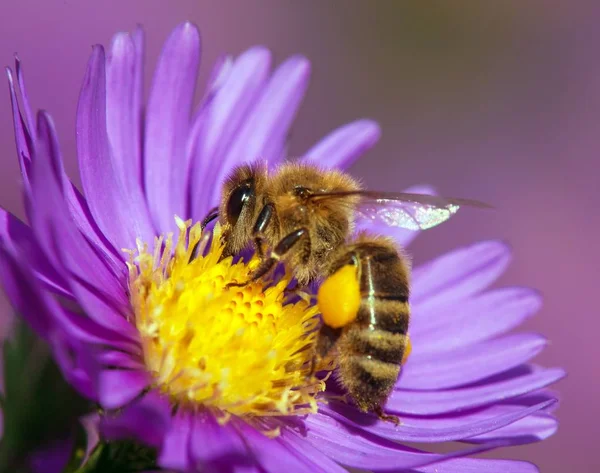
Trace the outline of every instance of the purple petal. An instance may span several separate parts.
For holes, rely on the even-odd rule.
[[[208,81],[207,80],[206,94],[205,98],[215,95],[224,85],[232,72],[234,61],[231,55],[220,55],[213,65]]]
[[[107,59],[106,80],[106,120],[107,134],[111,149],[107,156],[111,161],[111,171],[114,175],[113,179],[121,186],[126,197],[127,205],[130,209],[130,214],[141,221],[138,231],[145,232],[136,235],[144,241],[150,243],[156,234],[151,221],[142,187],[142,105],[143,34],[139,28],[133,36],[125,33],[117,34],[114,38],[110,54]]]
[[[193,24],[186,22],[177,27],[166,41],[157,65],[147,107],[144,154],[145,186],[149,207],[155,223],[163,234],[175,228],[174,215],[185,218],[186,178],[188,167],[186,160],[186,141],[190,128],[190,116],[200,59],[200,38],[198,30]]]
[[[131,185],[140,190],[142,159],[141,153],[142,83],[143,53],[143,33],[139,29],[136,33],[142,38],[141,46],[139,50],[130,34],[120,33],[114,36],[111,49],[106,61],[106,117],[108,138],[112,148],[113,170],[120,177],[122,184]]]
[[[306,432],[306,440],[323,453],[341,464],[355,468],[362,468],[370,470],[386,470],[401,471],[422,466],[445,459],[474,454],[494,448],[505,445],[505,442],[490,443],[486,445],[480,445],[481,450],[474,450],[470,448],[445,454],[431,454],[419,451],[382,438],[375,438],[371,440],[361,434],[360,430],[345,426],[331,417],[325,416],[308,416],[305,422],[308,428]]]
[[[562,369],[555,368],[553,369],[534,369],[528,372],[497,382],[465,388],[432,392],[428,391],[418,391],[396,390],[392,392],[386,407],[389,412],[402,413],[418,415],[432,415],[458,411],[462,409],[475,408],[513,397],[519,396],[544,387],[558,381],[566,374]]]
[[[2,282],[2,286],[13,308],[24,317],[31,326],[41,337],[45,338],[53,327],[53,320],[52,313],[49,313],[43,294],[34,277],[25,265],[19,263],[9,249],[2,243],[0,243],[0,279]]]
[[[21,62],[19,58],[15,54],[15,64],[16,74],[19,86],[20,91],[20,95],[21,101],[23,105],[23,109],[26,126],[30,133],[35,133],[35,123],[26,88],[24,78]]]
[[[165,436],[163,444],[159,454],[158,463],[161,467],[168,469],[188,471],[192,468],[192,460],[190,456],[190,444],[194,414],[181,409],[172,420],[170,428]]]
[[[553,435],[558,430],[558,420],[551,415],[546,413],[538,413],[516,421],[511,424],[469,439],[472,442],[478,442],[499,439],[511,439],[513,445],[537,442],[545,439]]]
[[[420,308],[415,308],[411,322],[411,336],[413,343],[413,355],[417,356],[447,351],[487,340],[501,334],[505,333],[518,326],[526,319],[538,311],[541,305],[541,297],[537,292],[526,288],[503,288],[484,293],[466,301],[457,301],[442,309],[438,308],[439,317],[427,314],[422,318]]]
[[[70,337],[74,337],[82,343],[89,344],[101,345],[120,351],[124,357],[138,359],[141,354],[141,349],[137,343],[133,343],[129,340],[124,340],[120,338],[116,338],[112,328],[107,328],[99,324],[85,314],[81,308],[70,307],[78,303],[68,300],[67,304],[69,308],[57,305],[54,311],[56,320],[62,331]],[[60,301],[62,304],[66,301]]]
[[[56,299],[45,292],[39,285],[39,276],[34,272],[35,268],[29,259],[31,255],[21,251],[17,251],[3,240],[2,245],[2,258],[5,262],[3,267],[5,284],[4,288],[12,304],[18,311],[43,337],[47,337],[50,327],[60,327],[68,337],[73,337],[83,342],[88,343],[111,345],[121,350],[132,350],[131,344],[120,342],[114,339],[114,333],[105,329],[81,314],[69,311],[58,305]],[[129,356],[123,352],[118,352],[125,356]]]
[[[270,473],[278,473],[285,471],[303,473],[324,473],[328,472],[315,461],[325,457],[322,453],[318,452],[316,458],[310,458],[307,454],[310,450],[303,452],[301,450],[278,438],[272,439],[267,437],[253,428],[246,425],[243,429],[242,434],[247,441],[250,449],[255,458],[256,463],[261,467],[261,472]],[[283,434],[293,442],[291,437],[296,434],[283,432]],[[339,469],[331,471],[341,471]]]
[[[238,429],[230,424],[219,425],[212,414],[196,414],[193,420],[193,425],[190,442],[190,453],[193,458],[196,471],[218,472],[230,469],[237,471],[236,467],[251,467],[255,465],[255,460],[249,451],[246,442],[240,436]]]
[[[388,422],[378,420],[373,415],[360,412],[351,406],[337,402],[333,403],[329,406],[322,406],[320,410],[324,415],[330,416],[346,425],[363,430],[387,439],[404,442],[443,442],[463,440],[480,436],[489,440],[496,438],[508,438],[511,431],[507,431],[507,435],[495,436],[494,431],[504,428],[508,429],[515,423],[527,420],[533,414],[555,403],[555,399],[547,401],[527,407],[508,405],[496,405],[474,411],[464,412],[449,416],[421,417],[402,416],[400,425],[396,426]]]
[[[535,334],[515,334],[475,345],[468,345],[453,350],[431,355],[412,355],[402,370],[402,375],[398,386],[402,389],[433,390],[450,388],[470,384],[516,367],[528,361],[540,352],[546,344],[545,338]]]
[[[165,436],[170,427],[171,419],[171,407],[167,399],[155,392],[150,392],[139,400],[125,407],[119,414],[103,416],[101,421],[100,428],[104,437],[112,440],[123,439],[133,439],[138,440],[147,445],[157,448],[161,446]]]
[[[82,460],[82,464],[85,464],[94,450],[100,440],[99,431],[100,416],[96,413],[92,413],[86,415],[80,419],[80,424],[84,427],[87,437],[85,454]]]
[[[79,339],[69,338],[68,334],[60,330],[56,330],[51,333],[48,341],[52,349],[54,357],[64,376],[67,382],[74,387],[85,397],[93,401],[97,401],[97,385],[94,375],[96,371],[96,365],[89,350],[89,346],[83,346]]]
[[[99,375],[99,399],[102,406],[107,409],[113,409],[121,407],[135,399],[146,388],[152,383],[149,373],[139,370],[128,370],[112,369],[110,370],[103,370]]]
[[[268,161],[270,165],[275,165],[281,157],[280,153],[289,132],[289,128],[303,97],[308,84],[310,69],[310,63],[304,58],[299,56],[288,59],[276,70],[265,90],[250,114],[246,117],[245,122],[228,152],[224,157],[218,174],[213,182],[220,183],[231,168],[243,162],[252,162],[260,159]],[[214,189],[211,201],[216,201],[220,191],[218,186]]]
[[[94,388],[88,374],[81,366],[82,359],[78,357],[77,341],[56,329],[62,325],[62,310],[50,295],[40,288],[33,275],[24,261],[19,260],[20,255],[12,253],[0,243],[0,278],[4,289],[12,305],[42,338],[48,341],[53,349],[56,360],[67,381],[74,386],[87,397],[94,399]]]
[[[31,160],[34,156],[33,148],[35,139],[35,129],[31,117],[31,112],[25,90],[25,83],[20,62],[17,58],[16,62],[17,76],[20,87],[20,95],[15,89],[10,69],[7,69],[11,99],[13,110],[13,117],[19,160],[25,188],[25,206],[28,217],[31,221],[31,191],[30,187],[31,171]],[[117,254],[112,246],[104,237],[93,220],[86,203],[78,191],[72,184],[62,169],[62,159],[59,158],[59,166],[69,210],[78,228],[86,237],[91,242],[101,251],[105,252],[113,268],[117,260],[122,260],[121,256]],[[19,109],[18,94],[25,110]],[[57,142],[55,131],[51,129],[53,140]],[[23,113],[27,120],[27,125],[22,117]]]
[[[510,259],[510,248],[505,244],[498,241],[486,241],[456,250],[414,270],[413,275],[412,304],[424,311],[433,307],[470,296],[484,289],[497,279],[507,267]]]
[[[43,251],[39,246],[30,228],[14,216],[0,208],[0,239],[7,248],[12,252],[17,252],[25,258],[30,266],[33,273],[40,281],[54,292],[67,297],[71,296],[65,280],[50,263]]]
[[[190,194],[193,219],[201,219],[212,204],[210,192],[215,185],[217,172],[223,164],[223,157],[259,94],[263,90],[269,71],[271,60],[270,52],[263,48],[257,47],[248,50],[236,59],[227,78],[219,89],[210,103],[196,120],[203,120],[203,126],[194,125],[195,132],[190,135],[192,159],[191,170],[191,185]]]
[[[121,351],[113,351],[109,350],[98,354],[96,357],[97,361],[104,367],[111,368],[117,368],[129,370],[143,370],[145,366],[141,360],[141,357],[132,356],[132,354]]]
[[[295,455],[305,457],[305,462],[310,463],[312,472],[318,472],[322,471],[326,473],[345,473],[348,471],[329,457],[321,452],[310,443],[295,433],[284,430],[279,438],[280,442],[295,453]]]
[[[481,459],[459,458],[432,464],[428,466],[420,468],[414,471],[425,473],[496,473],[539,473],[539,469],[535,465],[525,462],[509,460]]]
[[[33,139],[31,133],[26,124],[21,113],[11,69],[7,67],[6,70],[9,86],[13,118],[14,131],[18,157],[25,189],[26,200],[30,190],[29,176],[32,151],[32,143]]]
[[[147,242],[152,240],[155,233],[149,221],[143,200],[135,200],[131,192],[126,189],[119,172],[121,167],[112,155],[107,133],[106,100],[106,82],[104,49],[100,46],[95,46],[92,52],[80,94],[77,115],[77,144],[82,183],[91,213],[103,233],[116,248],[135,248],[138,237]],[[117,159],[122,160],[133,159],[132,157],[120,155]],[[115,95],[127,93],[123,91],[115,91]],[[114,97],[111,105],[114,106],[118,98]],[[118,153],[124,150],[115,149]]]
[[[75,227],[67,212],[59,178],[57,174],[57,162],[56,147],[50,136],[51,120],[46,114],[40,113],[38,117],[38,127],[39,145],[36,150],[37,155],[32,167],[33,215],[32,226],[46,254],[57,268],[61,268],[69,277],[70,289],[84,309],[88,317],[114,333],[115,339],[124,339],[137,340],[137,334],[134,328],[121,314],[128,310],[129,303],[122,283],[117,280],[107,267],[106,261],[92,248]]]
[[[304,162],[316,164],[322,167],[346,169],[350,167],[356,159],[357,159],[377,143],[381,135],[381,130],[377,122],[366,119],[362,119],[347,124],[333,131],[305,153],[302,159]]]

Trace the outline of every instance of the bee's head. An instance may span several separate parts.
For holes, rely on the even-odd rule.
[[[267,175],[267,167],[261,163],[256,164],[247,164],[236,167],[227,178],[223,185],[219,210],[220,221],[224,228],[224,238],[228,240],[226,246],[226,253],[234,254],[238,252],[250,243],[257,207],[257,196],[262,194]]]

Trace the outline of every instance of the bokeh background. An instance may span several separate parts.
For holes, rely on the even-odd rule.
[[[432,183],[442,194],[480,199],[498,207],[494,213],[466,211],[447,224],[423,234],[410,248],[417,264],[455,247],[485,238],[506,238],[514,247],[514,262],[499,284],[517,284],[538,287],[546,297],[543,310],[522,328],[544,333],[552,342],[536,361],[546,365],[567,367],[569,377],[557,386],[562,396],[559,433],[542,443],[495,452],[489,456],[524,459],[537,463],[545,473],[600,472],[600,458],[596,446],[600,432],[600,311],[597,306],[600,260],[599,242],[600,166],[600,35],[598,2],[545,0],[463,1],[260,1],[254,0],[224,1],[105,0],[98,2],[79,0],[0,1],[0,62],[9,66],[16,51],[23,61],[33,107],[49,109],[55,119],[71,176],[77,181],[74,122],[77,97],[91,44],[108,44],[113,33],[143,24],[147,32],[148,57],[147,82],[163,39],[178,22],[191,19],[202,28],[205,67],[224,51],[236,54],[255,43],[270,46],[278,60],[298,52],[309,57],[313,65],[312,83],[292,135],[290,153],[297,156],[335,126],[366,115],[380,121],[383,131],[382,142],[351,170],[372,188],[395,190],[417,183]],[[8,93],[0,93],[0,205],[23,218],[23,212]],[[1,299],[1,314],[9,314],[5,299]],[[199,80],[206,79],[208,65]]]

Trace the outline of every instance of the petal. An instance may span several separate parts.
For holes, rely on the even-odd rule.
[[[155,233],[149,221],[143,200],[138,200],[126,189],[119,172],[119,165],[115,164],[107,134],[105,54],[102,46],[95,46],[91,55],[79,98],[77,114],[77,147],[82,183],[91,213],[99,227],[113,245],[119,249],[136,247],[136,238],[141,238],[144,242],[152,241]],[[119,159],[133,159],[128,156],[120,156]]]
[[[219,472],[224,470],[237,471],[237,467],[255,467],[255,459],[248,450],[247,444],[240,436],[238,429],[231,424],[219,425],[212,414],[202,415],[198,414],[194,417],[190,443],[190,453],[194,459],[195,471]]]
[[[133,400],[143,392],[152,382],[149,373],[141,370],[129,370],[114,369],[110,370],[104,370],[99,373],[98,381],[99,389],[99,400],[102,406],[106,409],[114,409],[122,407]]]
[[[18,155],[25,188],[25,208],[30,221],[31,219],[31,191],[30,187],[31,171],[31,161],[34,157],[35,128],[31,116],[31,111],[25,89],[25,83],[20,62],[16,58],[16,68],[20,94],[15,90],[11,70],[7,69],[11,99]],[[62,159],[59,158],[58,166],[64,188],[69,211],[78,228],[86,237],[89,241],[101,251],[105,252],[113,268],[117,260],[122,260],[121,256],[117,254],[112,246],[104,237],[93,220],[86,203],[79,192],[70,181],[62,168]],[[51,129],[53,140],[57,142],[55,130]],[[23,110],[19,106],[18,95],[23,105]],[[26,122],[22,119],[23,114],[26,118]]]
[[[139,370],[143,370],[145,366],[141,360],[141,357],[132,356],[132,354],[117,350],[107,350],[96,355],[96,358],[99,364],[103,367],[111,369]]]
[[[192,463],[190,454],[190,444],[193,421],[193,414],[184,410],[180,410],[172,420],[170,428],[166,434],[158,458],[158,464],[162,467],[166,469],[189,471],[192,467]]]
[[[2,241],[0,245],[0,279],[2,282],[2,286],[13,308],[22,316],[41,337],[46,338],[54,326],[54,322],[51,311],[49,312],[42,292],[31,273],[26,265],[20,263]]]
[[[50,343],[56,360],[67,381],[78,389],[81,393],[90,398],[94,399],[94,389],[88,374],[81,366],[85,360],[79,357],[78,344],[77,340],[58,330],[62,325],[62,311],[54,299],[46,292],[40,288],[27,263],[21,260],[21,256],[13,253],[1,243],[0,245],[0,278],[3,287],[11,304],[41,337]]]
[[[420,468],[414,472],[431,473],[491,473],[539,473],[539,469],[534,465],[527,462],[508,460],[482,459],[459,458],[432,464],[428,466]]]
[[[415,355],[439,353],[486,340],[507,332],[518,326],[525,320],[537,312],[541,306],[541,297],[536,291],[526,288],[503,288],[484,293],[466,301],[457,301],[442,309],[438,309],[440,315],[436,317],[422,317],[419,307],[415,308],[411,321],[411,337]]]
[[[135,34],[139,36],[141,49],[137,49],[135,40],[129,33],[119,33],[114,36],[110,52],[106,59],[106,111],[107,133],[112,150],[113,164],[113,169],[123,184],[128,184],[141,191],[141,177],[142,157],[141,153],[142,137],[141,121],[142,117],[141,101],[142,97],[143,35],[142,31],[138,29]]]
[[[83,315],[59,306],[56,296],[52,297],[40,286],[41,280],[30,260],[31,254],[26,252],[27,247],[23,246],[17,250],[3,239],[1,245],[2,258],[5,262],[3,268],[4,288],[12,304],[17,310],[42,336],[46,338],[51,328],[59,329],[65,332],[65,336],[69,338],[73,337],[82,342],[108,345],[120,350],[121,355],[132,357],[125,352],[133,350],[131,344],[114,340],[114,334]],[[69,300],[70,305],[77,304],[73,301]],[[67,287],[65,291],[71,290]]]
[[[190,128],[190,117],[200,59],[200,36],[197,28],[188,21],[177,27],[171,34],[165,43],[157,65],[147,107],[144,153],[145,186],[149,207],[155,223],[162,234],[175,228],[174,215],[185,218],[186,176],[188,169],[186,158],[186,141]]]
[[[236,135],[235,140],[227,153],[224,157],[219,172],[213,182],[221,183],[231,168],[243,162],[252,162],[260,159],[268,161],[270,165],[275,165],[281,157],[280,153],[283,148],[284,142],[288,135],[290,126],[305,93],[308,83],[310,71],[310,63],[303,57],[297,56],[287,60],[276,70],[261,96],[251,112],[246,118],[241,130]],[[220,190],[218,186],[213,190],[211,202],[217,200]]]
[[[6,70],[9,86],[9,90],[12,110],[14,131],[18,157],[25,189],[26,199],[29,193],[29,188],[30,168],[32,152],[32,146],[33,139],[24,119],[20,109],[11,69],[7,67]]]
[[[299,436],[297,433],[284,430],[279,438],[280,442],[295,453],[295,455],[305,457],[305,461],[310,463],[312,472],[318,472],[322,471],[326,473],[345,473],[348,471],[320,451],[307,441]]]
[[[401,389],[430,390],[436,390],[467,385],[513,368],[525,363],[542,351],[546,343],[545,338],[535,334],[515,334],[475,345],[470,345],[432,355],[412,355],[402,370],[402,375],[398,385]]]
[[[507,267],[510,259],[510,250],[507,245],[499,241],[486,241],[456,250],[414,270],[413,275],[412,304],[424,312],[434,307],[456,300],[468,297],[484,289],[497,279]]]
[[[262,471],[269,473],[278,473],[285,471],[303,473],[324,473],[328,471],[321,467],[314,461],[325,456],[319,452],[317,458],[309,458],[307,454],[309,450],[305,453],[299,451],[287,442],[282,441],[278,438],[273,439],[267,437],[253,428],[246,426],[242,432],[248,443],[250,449]],[[294,434],[284,432],[282,435],[291,438]],[[331,471],[341,471],[339,469]]]
[[[530,368],[506,379],[496,382],[459,389],[434,391],[417,391],[397,390],[393,391],[388,401],[386,408],[389,412],[419,415],[431,415],[447,413],[494,403],[509,398],[519,396],[544,387],[553,383],[564,377],[565,373],[562,369],[555,368],[551,369],[534,369]]]
[[[114,37],[110,54],[107,59],[106,70],[106,118],[107,134],[111,150],[107,157],[111,160],[113,178],[123,189],[131,215],[142,221],[140,230],[146,233],[137,235],[142,241],[151,242],[156,234],[151,221],[142,187],[142,104],[143,32],[139,29],[132,35],[120,33]]]
[[[205,98],[210,96],[214,96],[227,80],[232,72],[234,61],[231,55],[222,55],[217,58],[214,64],[208,79]]]
[[[264,48],[256,47],[245,52],[235,61],[227,78],[198,119],[204,121],[203,127],[195,126],[196,132],[190,136],[192,143],[191,185],[190,194],[192,215],[195,220],[201,220],[213,202],[209,201],[219,169],[223,166],[223,158],[252,106],[263,89],[268,75],[271,62],[271,53]]]
[[[68,334],[56,329],[50,334],[49,343],[51,347],[56,361],[68,383],[73,386],[85,397],[93,401],[97,401],[97,385],[94,377],[95,371],[95,363],[89,350],[89,346],[84,346],[79,339],[69,338]]]
[[[315,164],[325,168],[333,168],[348,169],[352,163],[377,143],[381,135],[381,130],[377,122],[367,119],[361,119],[347,124],[333,131],[309,150],[305,154],[302,158],[303,162]]]
[[[510,438],[513,445],[517,445],[537,442],[545,439],[553,435],[558,430],[558,420],[551,415],[546,413],[538,413],[516,421],[511,424],[472,438],[468,441],[476,442]]]
[[[26,89],[22,67],[20,59],[15,55],[15,65],[16,73],[20,91],[20,96],[23,106],[23,112],[25,120],[26,126],[30,133],[35,133],[35,123],[32,110]]]
[[[38,117],[38,129],[39,143],[35,150],[37,155],[32,168],[33,214],[32,226],[39,242],[54,265],[67,276],[71,291],[85,310],[86,315],[102,326],[113,332],[116,340],[123,339],[137,340],[136,330],[122,316],[128,309],[129,303],[122,283],[115,278],[108,268],[106,260],[92,248],[75,227],[67,212],[60,181],[57,175],[57,155],[56,144],[50,137],[51,120],[46,114],[40,113]]]
[[[354,427],[387,439],[404,442],[443,442],[463,440],[474,438],[490,439],[509,438],[511,430],[507,430],[506,435],[495,436],[495,430],[509,429],[512,425],[524,421],[537,412],[555,403],[555,400],[547,400],[541,403],[525,407],[510,405],[496,405],[468,412],[463,412],[448,416],[424,417],[414,417],[403,415],[399,426],[378,419],[373,415],[360,412],[351,406],[337,402],[333,403],[329,406],[324,406],[319,410],[325,415],[330,416],[346,425]]]
[[[17,252],[25,258],[30,266],[32,271],[36,278],[53,291],[64,296],[71,296],[66,282],[63,278],[50,263],[45,254],[36,241],[31,228],[26,225],[13,215],[0,208],[0,238],[4,245],[13,253]]]
[[[445,459],[474,454],[504,445],[505,442],[482,444],[480,450],[470,448],[444,454],[433,454],[422,452],[382,438],[365,437],[361,434],[360,430],[345,426],[331,417],[310,415],[305,421],[307,428],[305,438],[317,449],[337,462],[350,467],[367,469],[371,471],[386,470],[401,471],[422,466]]]
[[[155,392],[151,392],[127,406],[117,415],[107,415],[102,417],[100,427],[103,437],[113,440],[124,439],[133,439],[138,440],[147,445],[157,448],[161,446],[165,436],[170,427],[171,419],[171,407],[167,399]]]

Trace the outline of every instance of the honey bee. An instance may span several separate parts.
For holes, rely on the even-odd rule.
[[[281,261],[290,268],[301,287],[315,280],[322,281],[316,298],[323,320],[318,339],[314,364],[333,354],[337,355],[339,380],[359,409],[365,412],[373,411],[382,419],[396,422],[397,418],[384,414],[383,408],[398,378],[401,366],[410,349],[408,333],[410,315],[409,306],[409,262],[391,239],[362,233],[353,238],[356,224],[368,222],[413,230],[430,228],[448,219],[463,205],[487,207],[479,202],[418,194],[365,191],[356,180],[346,173],[335,170],[325,170],[309,164],[287,163],[270,172],[264,163],[242,165],[235,168],[222,185],[220,205],[211,211],[203,221],[203,227],[218,217],[221,225],[224,248],[222,258],[234,255],[252,244],[261,261],[247,280],[230,284],[239,287],[264,277]]]

